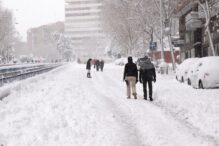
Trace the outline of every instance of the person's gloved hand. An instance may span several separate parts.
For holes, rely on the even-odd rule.
[[[154,78],[154,84],[156,82],[156,78]]]

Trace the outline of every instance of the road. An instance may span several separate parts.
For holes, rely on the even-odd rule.
[[[105,68],[104,72],[98,72],[92,70],[91,79],[86,78],[86,71],[84,65],[68,64],[49,73],[30,79],[25,80],[14,88],[9,97],[0,102],[0,142],[6,146],[37,146],[41,145],[46,146],[57,146],[61,145],[70,146],[89,146],[93,145],[98,146],[216,146],[215,141],[204,136],[199,133],[194,129],[188,126],[168,112],[165,108],[158,105],[156,101],[156,96],[154,102],[142,100],[141,85],[137,84],[138,90],[138,99],[126,99],[126,94],[125,84],[122,80],[122,76],[123,68],[119,67],[109,66]]]

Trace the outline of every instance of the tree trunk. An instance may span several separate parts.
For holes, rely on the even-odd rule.
[[[174,52],[171,39],[171,35],[168,35],[169,46],[171,51],[172,64],[173,70],[174,72],[175,70],[175,58],[174,54],[173,50]]]

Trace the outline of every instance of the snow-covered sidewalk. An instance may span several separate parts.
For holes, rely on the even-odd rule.
[[[4,144],[4,146],[90,146],[185,146],[217,146],[217,142],[218,126],[216,125],[218,112],[215,107],[208,107],[211,103],[219,101],[215,97],[219,95],[219,90],[209,90],[211,100],[204,99],[207,94],[204,90],[193,94],[194,89],[173,81],[173,77],[158,77],[158,81],[155,85],[155,102],[146,101],[141,98],[137,100],[131,99],[126,99],[125,85],[122,81],[123,68],[114,66],[106,66],[104,72],[97,72],[92,69],[92,79],[86,78],[86,73],[85,66],[74,64],[68,64],[48,73],[21,82],[16,86],[14,86],[10,95],[2,101],[0,101],[0,144]],[[140,98],[142,93],[140,84],[138,84],[138,91]],[[197,121],[203,119],[203,115],[209,116],[207,121]],[[193,100],[188,100],[188,95],[195,96]],[[201,99],[196,106],[197,97],[201,95]],[[178,88],[184,89],[180,93],[176,89]],[[213,125],[210,126],[204,127],[206,123]],[[197,122],[197,127],[193,126]],[[185,95],[185,99],[181,98]],[[210,102],[204,104],[206,101]],[[184,94],[187,90],[188,93]],[[215,103],[215,106],[219,104]]]

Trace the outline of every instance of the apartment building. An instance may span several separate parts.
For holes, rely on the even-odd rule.
[[[54,59],[58,59],[59,57],[59,55],[56,44],[52,38],[53,33],[64,33],[64,22],[54,22],[56,23],[52,23],[29,29],[27,33],[27,45],[30,53],[31,52],[34,56],[43,57],[51,60]]]
[[[102,33],[101,20],[101,12],[102,4],[100,0],[65,0],[65,35],[71,37],[73,45],[74,45],[74,50],[76,50],[78,57],[87,58],[95,56],[100,56],[102,55],[104,50],[102,46],[101,45],[101,40],[103,37]]]
[[[212,51],[210,48],[209,38],[207,34],[205,25],[206,21],[204,12],[197,0],[181,0],[177,8],[175,10],[176,17],[178,17],[179,21],[179,28],[180,42],[182,42],[181,46],[180,47],[181,56],[181,60],[183,60],[187,58],[196,57],[212,56]],[[219,56],[219,1],[217,0],[208,0],[210,16],[209,27],[212,36],[215,54],[215,55]],[[202,0],[203,6],[206,0]]]

